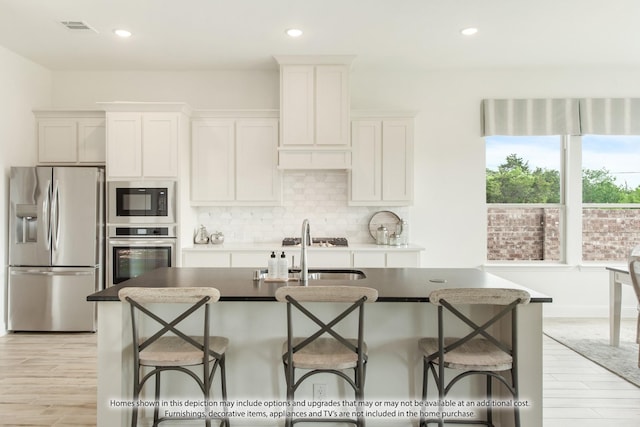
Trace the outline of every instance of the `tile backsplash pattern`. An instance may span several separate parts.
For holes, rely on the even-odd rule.
[[[408,213],[408,207],[364,207],[348,206],[348,173],[341,171],[312,171],[296,172],[286,171],[283,177],[283,205],[276,207],[200,207],[196,210],[198,223],[206,226],[208,231],[222,231],[225,236],[225,242],[234,243],[246,243],[279,242],[285,237],[300,237],[302,220],[309,218],[312,237],[347,237],[350,243],[374,243],[369,233],[369,222],[373,214],[381,210],[389,210],[411,223]]]

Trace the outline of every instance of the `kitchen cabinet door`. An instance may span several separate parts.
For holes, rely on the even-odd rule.
[[[317,145],[324,146],[349,146],[349,131],[350,127],[349,118],[348,68],[344,66],[318,65],[316,69],[315,104],[315,125],[316,129],[315,140]]]
[[[235,120],[212,120],[193,121],[192,126],[192,175],[191,198],[192,204],[220,201],[233,201],[235,197],[235,156],[234,152],[235,130]]]
[[[385,120],[382,124],[382,197],[384,202],[404,203],[408,203],[412,201],[413,183],[413,121],[409,120]]]
[[[77,128],[76,121],[71,119],[55,119],[51,120],[40,120],[38,123],[38,163],[74,163],[78,161],[77,150]]]
[[[142,120],[142,127],[143,131],[142,136],[142,172],[145,178],[177,178],[178,174],[178,115],[175,113],[144,113]]]
[[[78,163],[105,164],[106,148],[106,142],[105,119],[80,119],[77,123],[78,131]]]
[[[381,176],[382,170],[382,125],[380,121],[372,120],[363,120],[361,121],[354,121],[352,125],[352,147],[353,151],[352,156],[351,185],[351,200],[356,202],[369,201],[382,201],[382,192],[381,188],[382,182]]]
[[[142,174],[142,115],[139,113],[119,112],[107,113],[107,174],[109,178],[140,178]]]
[[[353,121],[352,126],[353,165],[350,174],[349,195],[349,203],[353,205],[376,206],[400,206],[412,204],[413,196],[413,119],[359,119]]]
[[[315,67],[310,65],[288,65],[281,68],[281,104],[282,136],[281,145],[286,146],[293,145],[312,146],[315,141],[315,128],[314,109],[315,99],[314,95],[315,85]]]
[[[236,200],[242,202],[270,202],[279,203],[281,196],[281,183],[280,174],[277,168],[278,122],[274,119],[246,119],[236,121],[236,143],[235,152],[236,156],[235,163]]]

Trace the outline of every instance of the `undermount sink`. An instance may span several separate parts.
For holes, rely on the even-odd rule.
[[[364,272],[357,270],[341,270],[337,271],[333,270],[309,270],[309,280],[358,280],[366,278]]]
[[[327,269],[309,269],[309,280],[338,280],[345,281],[366,279],[364,271],[348,269],[343,270]],[[299,280],[300,276],[300,270],[296,269],[289,269],[289,280]],[[267,270],[260,270],[259,279],[267,279]]]

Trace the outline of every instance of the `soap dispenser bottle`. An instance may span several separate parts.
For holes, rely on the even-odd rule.
[[[278,260],[278,264],[277,268],[278,272],[278,279],[287,280],[289,271],[288,260],[286,259],[285,252],[282,252],[281,255],[280,259]]]
[[[267,277],[270,279],[276,279],[278,276],[278,265],[275,252],[273,250],[268,261],[268,266]]]

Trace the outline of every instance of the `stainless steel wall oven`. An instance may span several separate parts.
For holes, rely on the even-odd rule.
[[[158,226],[125,226],[109,225],[107,232],[108,239],[107,252],[107,286],[112,286],[157,268],[176,266],[176,225]]]

